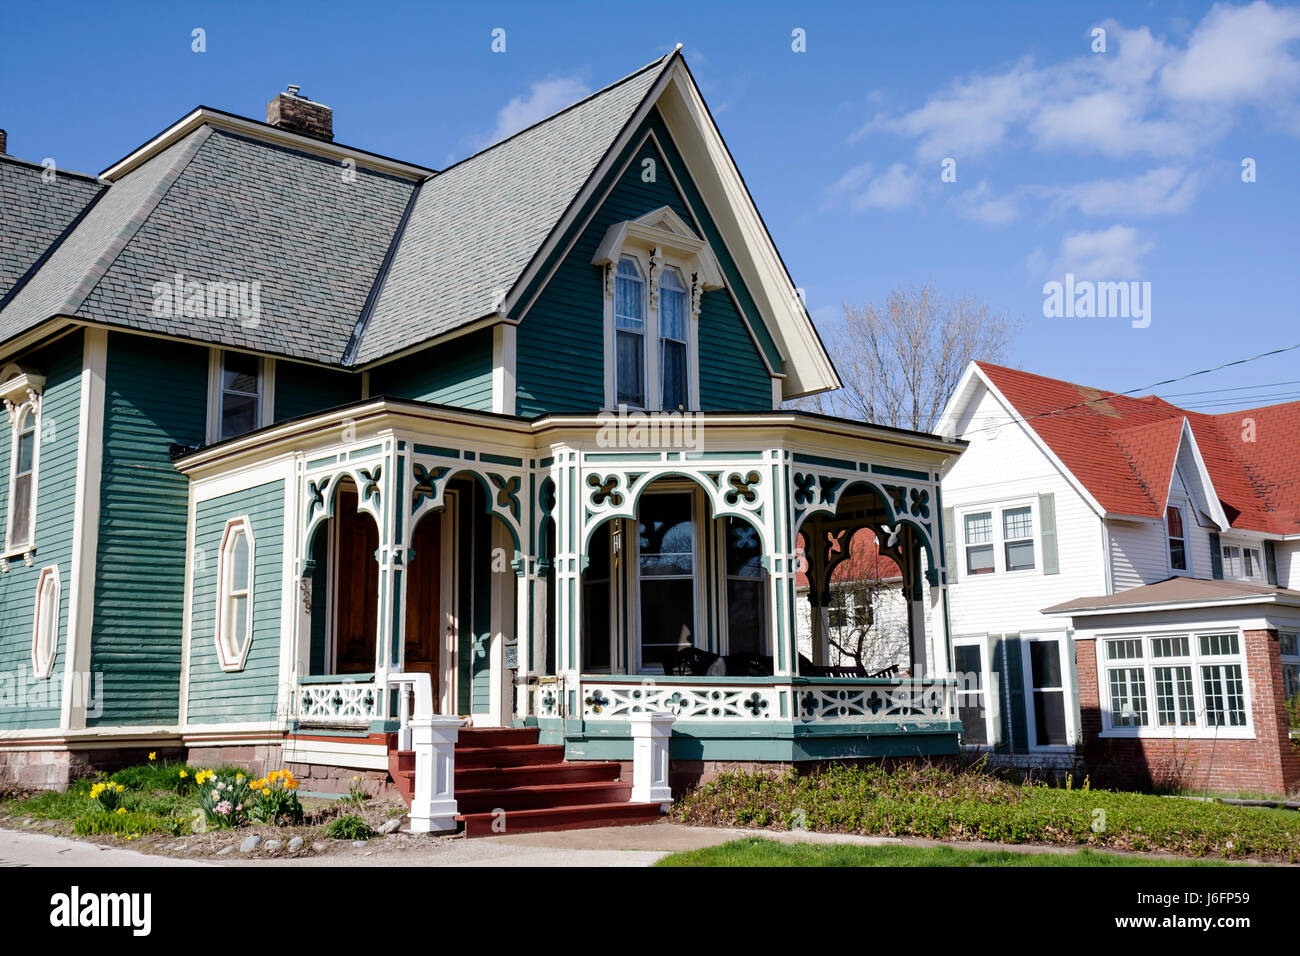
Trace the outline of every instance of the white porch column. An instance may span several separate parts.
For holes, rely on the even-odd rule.
[[[455,831],[457,806],[454,794],[454,750],[461,721],[458,716],[422,715],[412,718],[411,725],[416,762],[415,773],[415,791],[410,812],[410,828],[413,833]]]
[[[633,742],[633,787],[631,798],[632,802],[661,803],[665,808],[672,800],[669,782],[669,745],[675,716],[668,712],[650,712],[633,715],[629,720]]]

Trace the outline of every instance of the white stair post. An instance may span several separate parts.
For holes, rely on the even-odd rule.
[[[632,802],[659,803],[666,810],[672,799],[669,783],[669,746],[675,715],[668,712],[648,712],[632,715],[629,719],[633,744],[633,787],[631,797]]]
[[[413,799],[410,811],[410,830],[414,833],[453,831],[457,828],[456,816],[457,804],[454,793],[454,750],[462,720],[458,716],[420,715],[412,718],[410,722],[416,761]]]

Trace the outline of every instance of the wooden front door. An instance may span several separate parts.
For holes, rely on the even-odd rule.
[[[411,544],[414,555],[407,566],[406,627],[403,670],[410,672],[422,672],[431,675],[435,702],[439,699],[440,663],[444,626],[441,596],[442,570],[443,514],[438,511],[425,514],[416,527]]]
[[[375,554],[379,546],[378,528],[372,516],[357,511],[357,497],[355,491],[344,489],[339,492],[336,514],[338,529],[335,589],[336,599],[335,654],[334,674],[372,673],[376,666],[379,567]]]

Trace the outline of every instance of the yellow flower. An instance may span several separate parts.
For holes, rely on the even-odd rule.
[[[179,778],[184,779],[188,778],[187,777],[187,772],[183,770],[179,772]]]
[[[116,814],[120,816],[124,815],[128,812],[125,807],[120,807],[116,810]]]
[[[244,781],[244,776],[241,774],[237,774],[236,777],[236,783],[240,783]]]
[[[297,780],[290,780],[286,781],[284,785],[286,789],[293,790],[297,788],[298,784]]]
[[[281,771],[271,771],[268,775],[267,779],[273,783],[279,779],[281,775]]]
[[[148,760],[153,762],[156,758],[156,752],[150,752],[148,755]]]

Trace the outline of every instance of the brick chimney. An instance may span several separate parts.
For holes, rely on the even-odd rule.
[[[312,101],[301,95],[297,85],[289,85],[286,92],[279,93],[267,106],[267,123],[282,129],[332,142],[332,108]]]
[[[5,154],[7,149],[7,135],[6,130],[0,129],[0,154]]]

